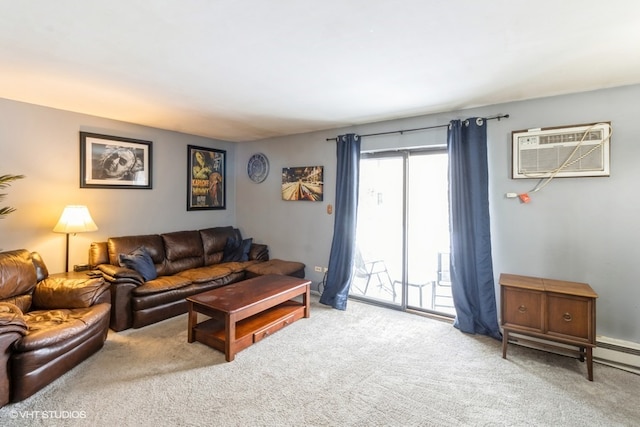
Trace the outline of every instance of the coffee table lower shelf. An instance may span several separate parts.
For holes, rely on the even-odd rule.
[[[235,326],[235,339],[232,344],[234,354],[258,342],[277,331],[304,317],[305,313],[305,305],[299,302],[291,300],[285,302],[242,320],[238,321]],[[226,344],[225,319],[221,315],[221,318],[212,318],[197,324],[193,329],[193,339],[209,346],[224,353]]]

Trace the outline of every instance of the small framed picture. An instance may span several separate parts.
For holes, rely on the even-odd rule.
[[[282,200],[293,201],[323,201],[323,166],[307,166],[303,167],[295,167],[283,168],[282,173]]]
[[[152,189],[152,142],[134,139],[84,132],[80,132],[80,188],[89,188]]]
[[[188,145],[187,210],[203,210],[226,209],[226,151],[215,149]]]

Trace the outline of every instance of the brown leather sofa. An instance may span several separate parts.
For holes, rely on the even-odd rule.
[[[107,242],[93,242],[90,249],[89,264],[100,271],[110,285],[112,309],[110,327],[116,331],[145,326],[187,312],[186,297],[258,275],[269,274],[281,274],[304,278],[304,263],[269,259],[267,245],[253,243],[251,239],[243,239],[238,229],[229,226],[196,230],[109,238]],[[150,256],[153,267],[150,276],[140,269],[122,264],[122,257],[140,252],[141,247]],[[229,257],[230,242],[241,243],[245,250],[243,259]]]
[[[27,398],[102,348],[107,336],[109,324],[110,302],[109,286],[102,278],[80,277],[75,278],[60,274],[49,276],[46,266],[39,254],[22,249],[0,253],[0,406]]]

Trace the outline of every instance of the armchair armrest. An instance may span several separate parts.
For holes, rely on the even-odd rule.
[[[34,290],[33,297],[33,302],[34,306],[40,309],[83,308],[89,307],[99,302],[105,301],[103,293],[108,292],[109,286],[102,277],[96,278],[87,277],[75,278],[62,275],[52,275],[37,284]]]
[[[22,312],[18,306],[10,303],[2,302],[0,305],[0,334],[15,332],[25,335],[28,328]]]
[[[13,304],[9,303],[0,303],[0,408],[10,401],[10,386],[9,363],[8,363],[13,345],[21,336],[26,335],[27,330],[27,326],[20,308]]]

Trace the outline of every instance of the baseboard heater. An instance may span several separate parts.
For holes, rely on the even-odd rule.
[[[597,346],[593,351],[594,361],[600,363],[631,372],[636,374],[640,374],[640,344],[611,338],[603,336],[598,336],[596,340]]]
[[[636,374],[640,374],[640,344],[611,338],[599,335],[596,339],[596,346],[593,350],[593,358],[594,362],[620,369]],[[564,356],[575,357],[575,352],[572,347],[554,343],[554,346],[547,346],[545,341],[534,338],[523,339],[515,334],[510,334],[510,343],[526,347],[545,351]]]

